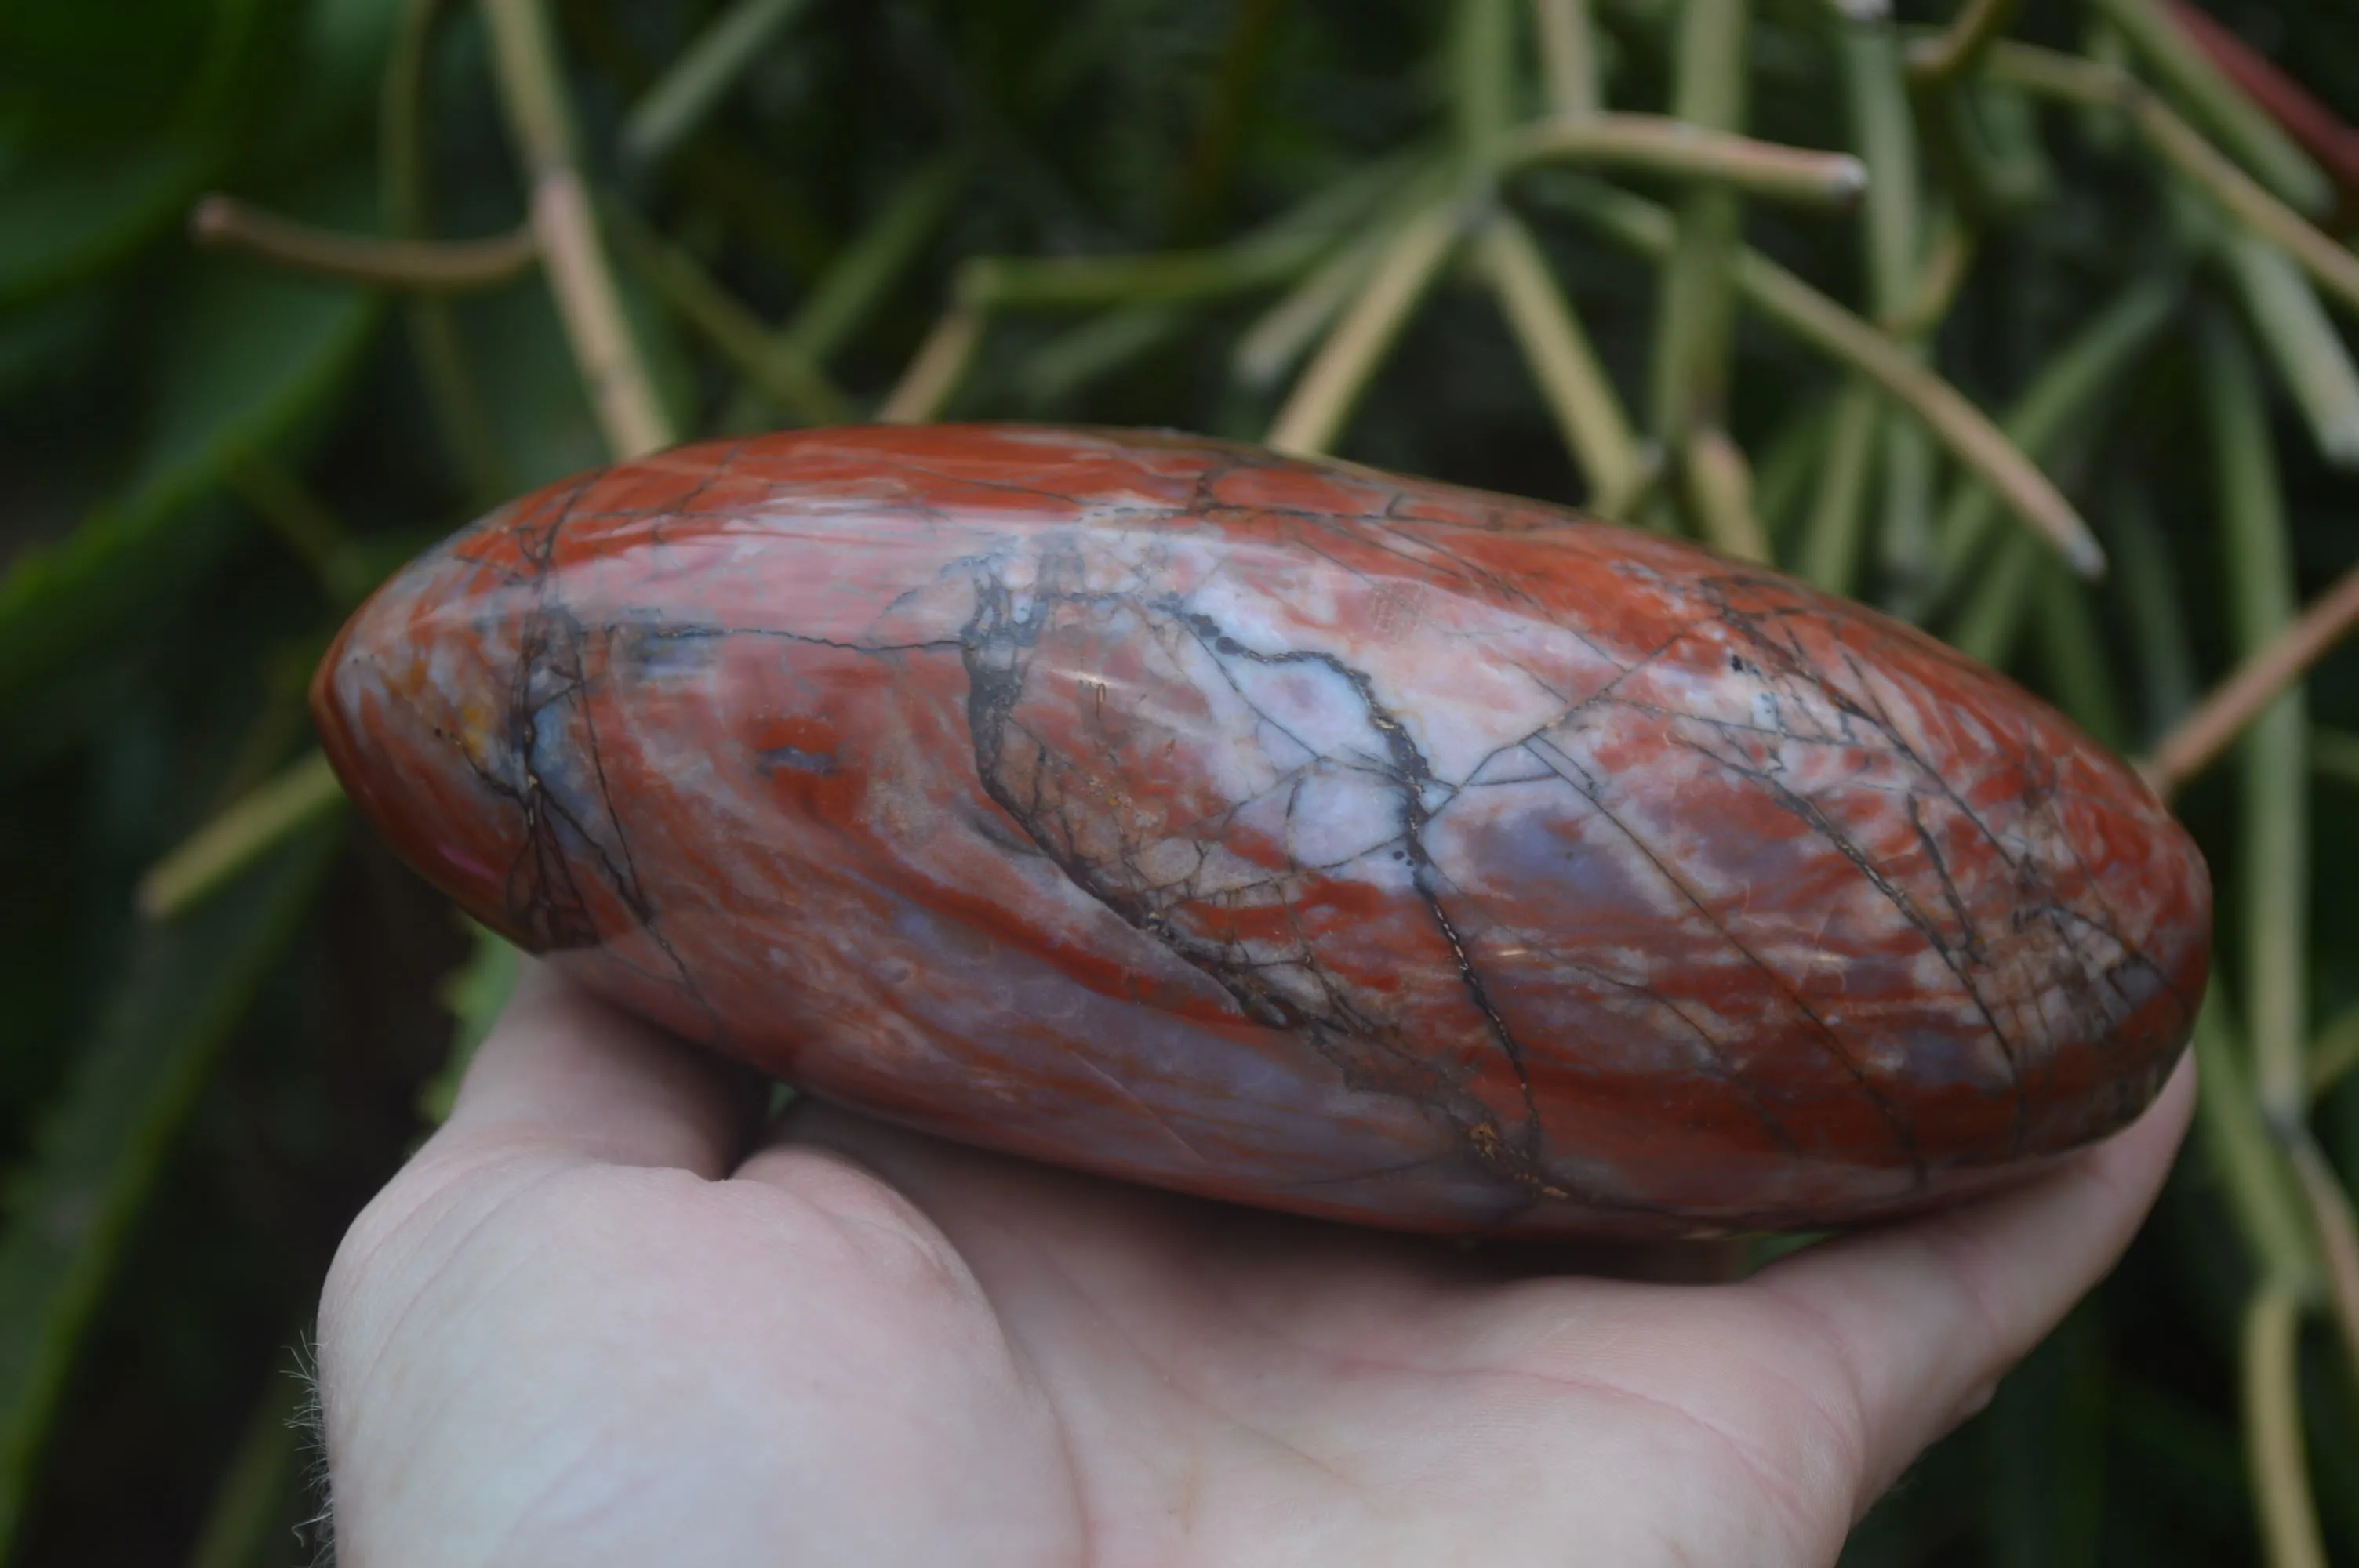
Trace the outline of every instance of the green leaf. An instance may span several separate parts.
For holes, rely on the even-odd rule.
[[[212,147],[200,141],[178,140],[68,158],[34,159],[34,169],[0,188],[0,307],[16,304],[79,282],[119,262],[174,223],[209,178],[216,162]]]
[[[80,0],[16,0],[0,9],[0,99],[10,122],[52,156],[70,148],[126,145],[176,124],[190,130],[191,86],[219,73],[249,38],[253,0],[111,0],[97,5]]]
[[[196,918],[144,930],[92,1036],[77,1047],[71,1076],[38,1134],[29,1165],[11,1181],[5,1195],[6,1229],[0,1233],[0,1555],[21,1523],[46,1437],[72,1366],[133,1224],[140,1215],[170,1149],[224,1044],[290,936],[337,845],[339,833],[323,828],[292,841],[266,860]]]
[[[609,460],[553,305],[545,288],[518,287],[456,302],[456,314],[482,395],[484,418],[511,481],[521,486],[536,486],[603,464]]]
[[[296,1367],[273,1368],[223,1468],[206,1517],[186,1560],[186,1568],[253,1568],[287,1563],[290,1525],[300,1540],[302,1517],[309,1512],[303,1484],[307,1445],[302,1430],[311,1395],[299,1348],[295,1353]]]
[[[0,578],[0,697],[5,697],[119,632],[128,620],[188,582],[247,524],[246,514],[212,495],[231,466],[283,440],[326,405],[351,370],[377,315],[374,297],[355,288],[280,275],[243,261],[217,259],[203,262],[168,330],[168,351],[155,400],[152,433],[123,496],[89,517],[58,545],[25,551]]]
[[[55,388],[70,384],[101,362],[108,327],[122,308],[116,291],[103,285],[50,296],[30,306],[0,314],[0,406],[22,406]]]
[[[2104,1338],[2091,1304],[2083,1303],[2003,1380],[1989,1409],[1975,1426],[1990,1504],[1983,1520],[1986,1547],[1982,1561],[2000,1568],[2057,1568],[2096,1562],[2103,1509],[2104,1421],[2108,1381]]]

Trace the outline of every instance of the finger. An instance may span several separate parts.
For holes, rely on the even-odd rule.
[[[733,1165],[750,1132],[760,1095],[754,1075],[603,1004],[538,961],[525,959],[510,1001],[470,1065],[445,1129],[437,1138],[438,1152],[488,1152],[527,1146],[585,1162],[685,1168],[716,1180]]]
[[[1850,1374],[1871,1475],[1863,1505],[1889,1484],[1916,1454],[1985,1402],[1999,1376],[2031,1348],[2118,1260],[2159,1191],[2189,1120],[2195,1090],[2191,1054],[2141,1119],[2121,1133],[2021,1188],[1887,1228],[1822,1245],[1767,1268],[1745,1285],[1799,1314],[1801,1329],[1822,1336]]]

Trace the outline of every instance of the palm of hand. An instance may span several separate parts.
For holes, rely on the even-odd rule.
[[[534,976],[472,1072],[451,1122],[355,1226],[329,1283],[321,1346],[337,1529],[347,1564],[758,1563],[1064,1564],[1831,1563],[1854,1518],[2110,1265],[2150,1201],[2187,1118],[2185,1073],[2139,1127],[2028,1186],[1962,1210],[1811,1249],[1742,1282],[1703,1287],[1503,1273],[1477,1254],[1194,1203],[974,1153],[815,1107],[743,1157],[743,1087],[696,1054]]]

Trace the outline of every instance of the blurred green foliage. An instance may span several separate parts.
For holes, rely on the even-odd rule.
[[[569,127],[650,400],[636,436],[584,394],[563,314],[541,275],[433,297],[198,250],[184,220],[208,189],[346,235],[491,237],[527,215],[515,59],[475,5],[414,0],[21,0],[0,12],[0,1550],[24,1563],[258,1564],[308,1560],[291,1360],[340,1228],[447,1101],[454,1060],[506,991],[505,962],[301,784],[306,674],[353,596],[404,555],[510,492],[599,461],[653,426],[694,435],[874,412],[1165,425],[1321,446],[1380,465],[1571,502],[1756,551],[1917,619],[2047,693],[2107,742],[2142,752],[2359,555],[2359,387],[2343,341],[2358,307],[2301,232],[2269,231],[2139,116],[2154,105],[2298,208],[2330,187],[2244,95],[2207,79],[2155,0],[1962,6],[2055,55],[1962,50],[1956,72],[1921,61],[1953,7],[1911,0],[1893,20],[1829,0],[492,0],[550,21]],[[2320,1196],[2358,1175],[2359,1048],[2358,842],[2359,657],[2341,651],[2180,798],[2216,871],[2223,935],[2203,1129],[2125,1267],[1864,1521],[1846,1562],[1876,1564],[2359,1561],[2359,1370],[2336,1326]],[[1531,120],[1600,102],[1862,159],[1864,200],[1798,200],[1736,152],[1721,185],[1646,162],[1516,153]],[[1998,424],[2088,523],[2114,569],[2083,583],[1977,477],[1978,424],[1930,427],[1898,407],[1938,376]],[[2212,15],[2345,116],[2359,117],[2359,15],[2341,0],[2210,0]],[[2251,1420],[2306,1444],[2306,1527],[2258,1532]],[[163,914],[138,914],[140,878],[239,799],[235,848]],[[2277,1365],[2254,1303],[2289,1303],[2298,1336]]]

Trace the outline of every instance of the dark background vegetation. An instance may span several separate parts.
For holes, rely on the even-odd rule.
[[[603,460],[608,451],[538,273],[448,304],[473,414],[429,362],[435,330],[400,295],[195,247],[186,215],[209,189],[349,233],[495,234],[517,223],[526,198],[477,9],[371,0],[22,0],[0,16],[0,1550],[27,1563],[307,1562],[296,1365],[321,1273],[345,1221],[421,1135],[453,1038],[450,980],[475,950],[446,905],[318,799],[167,919],[140,913],[139,880],[177,845],[308,750],[302,682],[344,611],[391,564],[509,492]],[[1113,254],[1221,245],[1390,155],[1446,147],[1464,115],[1462,8],[1400,0],[816,0],[787,6],[693,133],[654,157],[632,154],[630,110],[728,5],[709,0],[559,0],[550,7],[586,169],[666,417],[684,436],[811,417],[698,315],[679,265],[770,331],[833,287],[867,289],[819,358],[855,417],[878,406],[942,312],[964,257]],[[2116,123],[1991,90],[1978,106],[2026,189],[1975,214],[1981,244],[1928,352],[1980,406],[2004,415],[2087,324],[2140,279],[2168,292],[2164,322],[2034,448],[2117,558],[2105,583],[2079,587],[2004,521],[1959,600],[1927,603],[1872,479],[1852,590],[1910,611],[2057,698],[2109,744],[2144,751],[2283,615],[2359,559],[2354,455],[2220,260],[2223,220]],[[2299,1321],[2293,1379],[2317,1535],[2330,1557],[2359,1563],[2359,1382],[2332,1314],[2320,1242],[2281,1163],[2298,1143],[2359,1177],[2359,1073],[2268,1125],[2246,1098],[2206,1123],[2127,1263],[1869,1519],[1847,1560],[1863,1563],[2216,1563],[2257,1560],[2251,1303],[2277,1289]],[[2234,1067],[2277,930],[2314,1061],[2346,1061],[2359,991],[2359,659],[2322,665],[2272,751],[2208,771],[2180,797],[2221,890],[2222,1058]],[[1263,287],[1000,311],[947,415],[1160,425],[1259,438],[1289,394],[1235,373],[1235,344],[1332,244]],[[1591,493],[1488,293],[1446,268],[1343,430],[1343,456],[1566,502]],[[1734,335],[1726,426],[1755,463],[1756,510],[1786,562],[1808,550],[1843,366],[1747,315]],[[1828,0],[1757,0],[1748,50],[1754,135],[1821,149],[1854,145],[1841,59],[1846,19]],[[1544,183],[1517,197],[1630,408],[1647,407],[1660,269],[1556,211]],[[2210,0],[2212,12],[2345,116],[2359,117],[2359,15],[2343,0]],[[1660,112],[1673,98],[1681,0],[1601,0],[1596,14],[1612,106]],[[1747,237],[1838,299],[1866,309],[1859,215],[1751,204]],[[407,204],[387,70],[404,38],[426,40],[419,149],[430,212]],[[2108,6],[2029,0],[2012,36],[2139,65],[2103,27]],[[2223,433],[2221,375],[2249,364],[2255,429]],[[1544,106],[1528,38],[1509,55],[1510,118]],[[2234,441],[2284,519],[2222,488]],[[1947,506],[1965,482],[1942,460],[1920,496]],[[1903,31],[1948,23],[1947,3],[1902,6]],[[1681,526],[1677,486],[1638,510]]]

